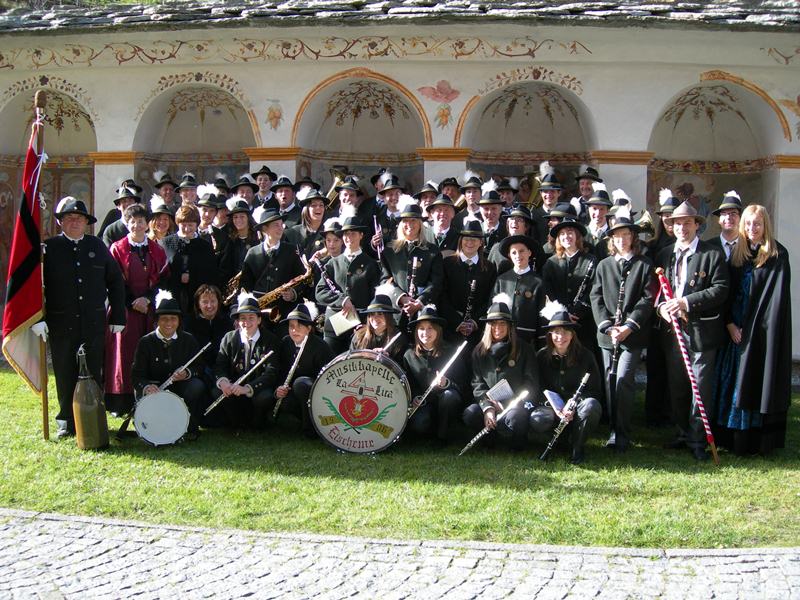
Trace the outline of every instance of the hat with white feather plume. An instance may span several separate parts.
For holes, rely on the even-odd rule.
[[[551,329],[559,327],[572,328],[577,328],[578,324],[571,321],[567,307],[557,301],[548,299],[540,314],[549,323],[544,328]]]
[[[492,302],[485,316],[480,318],[481,321],[486,322],[500,320],[507,321],[513,324],[513,316],[511,311],[513,304],[512,298],[506,293],[498,293],[492,298]]]

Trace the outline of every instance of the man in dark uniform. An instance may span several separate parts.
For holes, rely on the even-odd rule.
[[[503,205],[503,201],[498,192],[494,190],[487,190],[482,196],[478,203],[483,220],[483,225],[485,238],[484,255],[488,255],[493,247],[501,241],[506,235],[505,227],[501,220]]]
[[[117,191],[114,203],[121,212],[120,218],[107,226],[101,235],[103,242],[109,249],[113,243],[125,237],[128,233],[128,228],[121,216],[127,208],[133,204],[141,202],[141,196],[133,187],[123,184]]]
[[[122,273],[106,247],[97,237],[86,234],[86,227],[97,221],[87,210],[83,202],[72,197],[65,197],[59,203],[55,212],[63,233],[45,241],[43,270],[45,302],[45,321],[35,324],[31,329],[46,340],[48,332],[52,336],[50,345],[59,404],[59,411],[56,417],[58,438],[73,435],[75,430],[72,406],[72,397],[78,377],[77,350],[85,343],[87,364],[94,379],[103,389],[102,368],[104,361],[105,329],[107,320],[106,299],[109,304],[108,324],[113,334],[121,332],[126,324],[126,292]]]
[[[584,202],[588,215],[587,234],[584,240],[585,244],[592,250],[596,257],[600,260],[608,256],[608,239],[606,235],[608,228],[607,215],[612,203],[605,186],[603,183],[593,183],[593,191],[589,199]]]
[[[98,238],[103,239],[105,231],[111,224],[120,220],[125,208],[133,202],[128,201],[125,205],[120,206],[119,202],[119,198],[114,200],[115,207],[109,210],[102,222],[96,234]],[[127,187],[133,191],[135,196],[141,197],[143,191],[142,187],[135,183],[133,179],[126,179],[121,182],[119,186],[114,191],[115,196],[119,196],[120,190]]]
[[[268,166],[264,165],[257,171],[249,175],[257,186],[254,192],[254,206],[262,206],[269,208],[278,209],[277,201],[273,194],[272,183],[279,178]]]
[[[734,191],[730,191],[725,194],[719,207],[711,213],[718,217],[721,232],[719,236],[711,239],[709,243],[722,250],[725,254],[727,262],[730,263],[731,254],[736,245],[740,241],[739,230],[739,224],[743,208],[739,195]]]
[[[182,398],[190,414],[187,439],[196,439],[199,432],[198,425],[203,411],[208,402],[207,391],[201,377],[204,363],[200,357],[192,364],[185,366],[199,351],[200,347],[194,336],[180,328],[182,315],[179,304],[169,292],[161,291],[156,295],[155,312],[158,320],[156,329],[141,338],[136,348],[131,374],[134,388],[137,398],[157,392],[160,386],[174,374],[173,383],[166,388]]]
[[[584,164],[580,167],[578,175],[575,178],[578,187],[579,197],[581,208],[578,218],[584,225],[588,225],[590,220],[590,216],[588,212],[589,201],[593,198],[595,190],[593,183],[603,183],[603,179],[599,177],[599,172],[594,168],[588,165]]]
[[[535,207],[531,209],[531,217],[534,222],[534,237],[543,243],[547,242],[549,232],[552,226],[548,223],[549,213],[558,205],[560,197],[562,193],[563,187],[558,178],[555,170],[548,161],[544,161],[539,165],[540,177],[539,175],[540,183],[539,191],[542,201],[541,206]]]
[[[277,201],[279,211],[287,228],[297,225],[301,222],[301,209],[295,202],[295,198],[294,185],[288,177],[284,176],[280,176],[270,188]]]
[[[264,237],[264,242],[249,249],[245,257],[242,267],[241,288],[258,296],[272,291],[306,271],[300,258],[297,247],[287,242],[282,241],[284,226],[281,215],[275,210],[264,210],[260,215],[257,224]],[[287,314],[305,289],[305,285],[301,284],[294,289],[286,290],[274,305],[282,316]]]
[[[244,174],[231,189],[232,197],[239,197],[245,200],[253,209],[259,206],[267,207],[270,202],[274,204],[273,208],[277,211],[277,201],[273,198],[263,204],[259,204],[255,196],[259,188],[250,174]]]
[[[245,381],[240,384],[235,383],[239,378],[250,370],[270,351],[277,351],[279,341],[275,336],[265,330],[260,330],[261,318],[260,310],[256,297],[242,292],[232,314],[239,326],[225,335],[221,341],[214,368],[216,387],[227,397],[222,406],[230,426],[263,428],[267,423],[269,416],[263,408],[270,405],[276,384],[276,355],[267,360],[269,364],[262,365]]]
[[[450,197],[440,193],[428,207],[428,212],[431,222],[429,227],[426,223],[423,227],[423,234],[425,241],[436,246],[444,258],[453,255],[458,247],[459,230],[452,225],[455,215],[455,207]]]
[[[658,305],[658,314],[668,325],[671,315],[677,315],[681,323],[681,333],[684,337],[701,397],[705,405],[707,415],[714,415],[713,394],[715,362],[717,351],[724,343],[727,337],[723,314],[729,291],[729,273],[723,252],[697,237],[698,228],[705,220],[687,200],[681,204],[668,218],[672,222],[676,242],[658,253],[655,263],[665,270],[673,288],[674,298]],[[677,341],[673,336],[669,347],[665,350],[672,408],[672,420],[678,430],[678,438],[667,446],[673,448],[687,447],[697,460],[707,460],[706,438],[697,403],[691,389]]]
[[[176,201],[175,191],[178,185],[165,171],[157,171],[153,174],[156,181],[155,186],[153,186],[157,193],[163,200],[165,205],[174,213],[180,205],[180,201]],[[142,194],[141,190],[137,193]]]

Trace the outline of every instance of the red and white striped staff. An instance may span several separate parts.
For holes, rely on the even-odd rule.
[[[682,335],[680,325],[677,315],[674,312],[671,316],[671,322],[685,366],[692,390],[693,395],[696,401],[705,432],[707,441],[711,449],[713,459],[715,464],[719,466],[719,459],[713,436],[700,393],[697,381],[691,365],[691,361]],[[667,300],[674,299],[674,294],[669,282],[665,275],[663,268],[657,267],[656,272],[660,286],[661,292]]]

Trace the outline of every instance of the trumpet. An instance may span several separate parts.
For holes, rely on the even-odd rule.
[[[346,173],[335,168],[330,168],[330,172],[332,179],[332,183],[330,188],[326,195],[328,202],[326,209],[330,211],[334,208],[338,198],[338,192],[336,191],[336,187],[342,185],[347,175]]]
[[[292,290],[302,285],[313,285],[313,268],[310,264],[306,264],[306,271],[302,274],[295,277],[286,283],[270,291],[258,298],[258,303],[262,313],[264,313],[271,322],[276,323],[280,320],[282,315],[277,307],[271,306],[277,302],[285,291]]]

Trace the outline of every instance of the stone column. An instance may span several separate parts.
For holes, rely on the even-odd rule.
[[[598,169],[610,195],[613,190],[620,188],[624,190],[632,200],[636,211],[640,212],[646,207],[647,199],[647,167],[654,154],[650,152],[630,151],[606,151],[598,150],[591,153],[593,161]]]
[[[113,200],[114,192],[122,181],[134,177],[135,152],[126,151],[122,152],[92,152],[87,154],[94,162],[94,200],[93,213],[97,218],[100,224],[105,216],[114,206]]]
[[[467,168],[467,162],[471,153],[471,148],[417,148],[416,153],[424,160],[424,181],[433,180],[437,184],[447,177],[456,177],[460,179]]]
[[[297,167],[297,159],[300,147],[274,147],[260,148],[250,147],[242,149],[250,160],[250,172],[256,172],[261,166],[266,165],[274,172],[278,175],[285,175],[293,181],[296,181]]]

